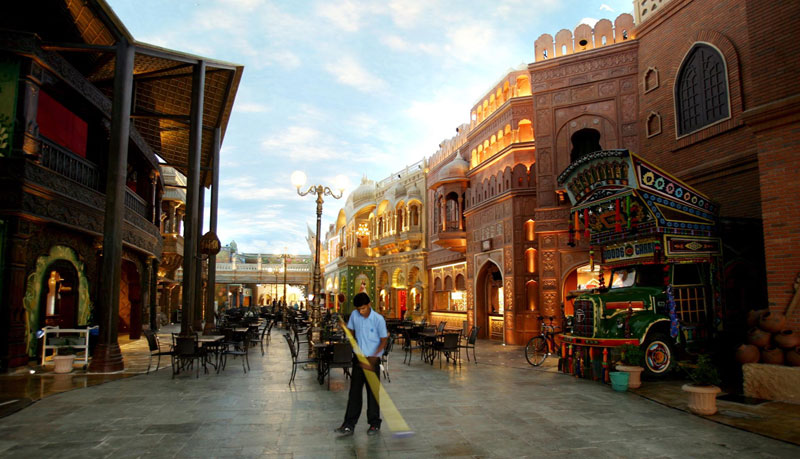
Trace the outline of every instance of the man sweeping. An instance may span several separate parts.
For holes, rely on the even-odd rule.
[[[364,291],[354,297],[353,302],[356,309],[350,316],[347,327],[356,340],[358,347],[366,358],[366,362],[359,361],[358,356],[354,355],[351,381],[346,412],[343,424],[335,430],[340,436],[351,436],[361,414],[363,389],[367,388],[367,419],[370,425],[367,435],[375,435],[379,433],[381,425],[379,402],[373,392],[367,385],[367,378],[364,372],[372,372],[380,379],[379,362],[388,341],[388,334],[383,316],[372,310],[370,297]]]

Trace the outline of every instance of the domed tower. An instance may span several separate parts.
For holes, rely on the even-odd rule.
[[[463,253],[466,249],[466,239],[465,224],[463,215],[464,209],[464,193],[469,184],[469,180],[466,175],[469,168],[469,163],[463,159],[459,150],[451,162],[442,167],[438,172],[430,187],[434,192],[434,200],[432,204],[434,208],[432,224],[438,237],[434,242],[447,249]]]

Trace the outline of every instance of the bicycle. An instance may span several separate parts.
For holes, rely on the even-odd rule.
[[[550,323],[545,325],[544,317],[540,316],[538,318],[541,324],[540,334],[530,339],[525,348],[525,357],[529,364],[533,366],[540,366],[553,351],[560,359],[560,347],[556,345],[555,339],[556,331],[556,327],[553,323],[555,316],[548,317]]]

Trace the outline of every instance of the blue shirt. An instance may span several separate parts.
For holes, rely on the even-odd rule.
[[[383,352],[375,355],[380,343],[381,338],[387,338],[388,336],[384,317],[371,309],[369,316],[365,319],[356,309],[351,313],[347,327],[355,332],[355,337],[359,347],[366,357],[377,356],[381,356]]]

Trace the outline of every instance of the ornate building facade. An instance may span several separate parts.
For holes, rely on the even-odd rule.
[[[179,261],[196,273],[195,258],[201,217],[197,209],[204,189],[211,185],[216,193],[218,154],[243,67],[136,42],[105,1],[57,2],[35,0],[8,4],[0,20],[0,244],[0,369],[24,365],[41,355],[37,331],[46,326],[73,328],[97,325],[99,334],[89,367],[95,372],[118,371],[124,367],[117,339],[121,332],[137,338],[144,327],[157,326],[156,292],[159,264],[163,259],[162,210],[165,182],[159,167],[166,162],[185,174],[187,192],[184,231],[192,254]],[[192,275],[184,300],[194,313],[197,280]],[[180,257],[177,244],[168,250]],[[179,217],[169,215],[174,226]]]
[[[535,62],[507,75],[473,107],[469,121],[429,159],[428,190],[428,274],[433,292],[429,300],[431,322],[444,320],[458,326],[462,320],[481,327],[480,336],[520,345],[539,330],[538,318],[572,313],[569,291],[595,286],[599,272],[590,268],[590,249],[585,237],[570,238],[569,203],[556,178],[574,160],[596,150],[623,148],[633,151],[703,192],[721,204],[721,232],[725,256],[722,277],[725,307],[719,309],[719,329],[736,330],[747,310],[768,307],[782,313],[797,295],[800,213],[790,201],[798,181],[791,177],[797,170],[799,80],[792,77],[772,85],[769,74],[797,75],[799,62],[783,48],[769,45],[769,36],[754,31],[780,29],[796,33],[800,7],[796,2],[776,4],[730,0],[712,12],[696,0],[635,2],[639,25],[626,13],[616,18],[540,36],[534,44]],[[786,322],[794,330],[800,325],[798,309]]]
[[[348,313],[352,310],[352,296],[364,290],[373,300],[374,308],[387,317],[399,318],[402,314],[419,319],[427,315],[426,300],[429,293],[425,269],[426,240],[425,185],[425,161],[421,161],[396,172],[377,183],[364,177],[359,185],[348,197],[344,208],[340,210],[336,223],[331,226],[325,238],[325,243],[328,260],[324,270],[324,286],[328,299],[328,306]]]

